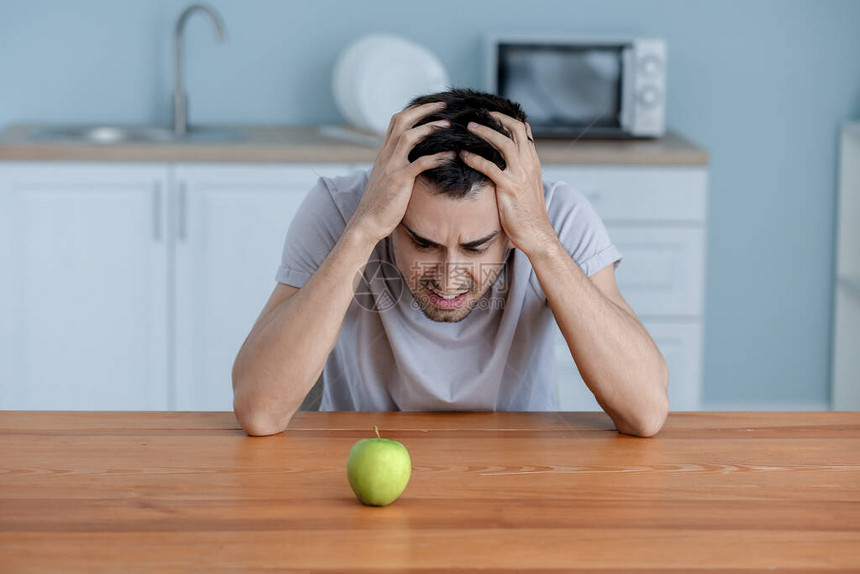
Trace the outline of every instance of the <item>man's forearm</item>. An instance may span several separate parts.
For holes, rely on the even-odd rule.
[[[590,280],[556,238],[528,255],[553,312],[583,379],[603,409],[611,416],[618,430],[627,434],[650,436],[658,432],[668,413],[668,369],[662,355],[653,340],[637,318],[605,296]]]
[[[367,262],[375,244],[369,237],[348,225],[345,231],[317,270],[299,291],[270,311],[253,330],[237,357],[234,369],[235,393],[234,402],[237,414],[258,421],[257,430],[263,434],[271,434],[284,429],[322,372],[325,362],[339,335],[346,312],[354,294],[353,285],[356,274]]]

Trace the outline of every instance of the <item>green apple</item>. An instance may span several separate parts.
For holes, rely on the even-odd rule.
[[[404,445],[396,440],[381,438],[377,426],[375,425],[376,438],[361,439],[354,444],[349,454],[347,464],[347,475],[350,486],[360,502],[370,506],[385,506],[397,499],[406,487],[411,475],[411,459],[408,451]]]

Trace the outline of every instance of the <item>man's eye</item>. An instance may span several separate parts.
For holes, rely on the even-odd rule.
[[[433,250],[436,246],[417,241],[413,239],[413,244],[418,250],[425,251]],[[486,247],[481,249],[475,248],[467,248],[464,250],[471,254],[482,254],[488,251],[489,247]]]

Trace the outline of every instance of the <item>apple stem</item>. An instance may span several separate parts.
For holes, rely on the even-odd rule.
[[[375,424],[373,427],[376,433],[378,440],[381,440],[381,438],[379,434],[378,428]]]

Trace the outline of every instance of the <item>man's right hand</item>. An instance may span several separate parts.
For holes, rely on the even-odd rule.
[[[456,156],[456,151],[447,151],[421,157],[410,163],[408,156],[413,147],[424,138],[438,129],[450,125],[446,119],[413,127],[419,120],[444,108],[444,102],[433,102],[408,108],[392,116],[385,139],[373,166],[371,174],[360,203],[350,221],[350,225],[357,227],[377,242],[392,233],[404,217],[416,177],[424,171],[437,167]]]

